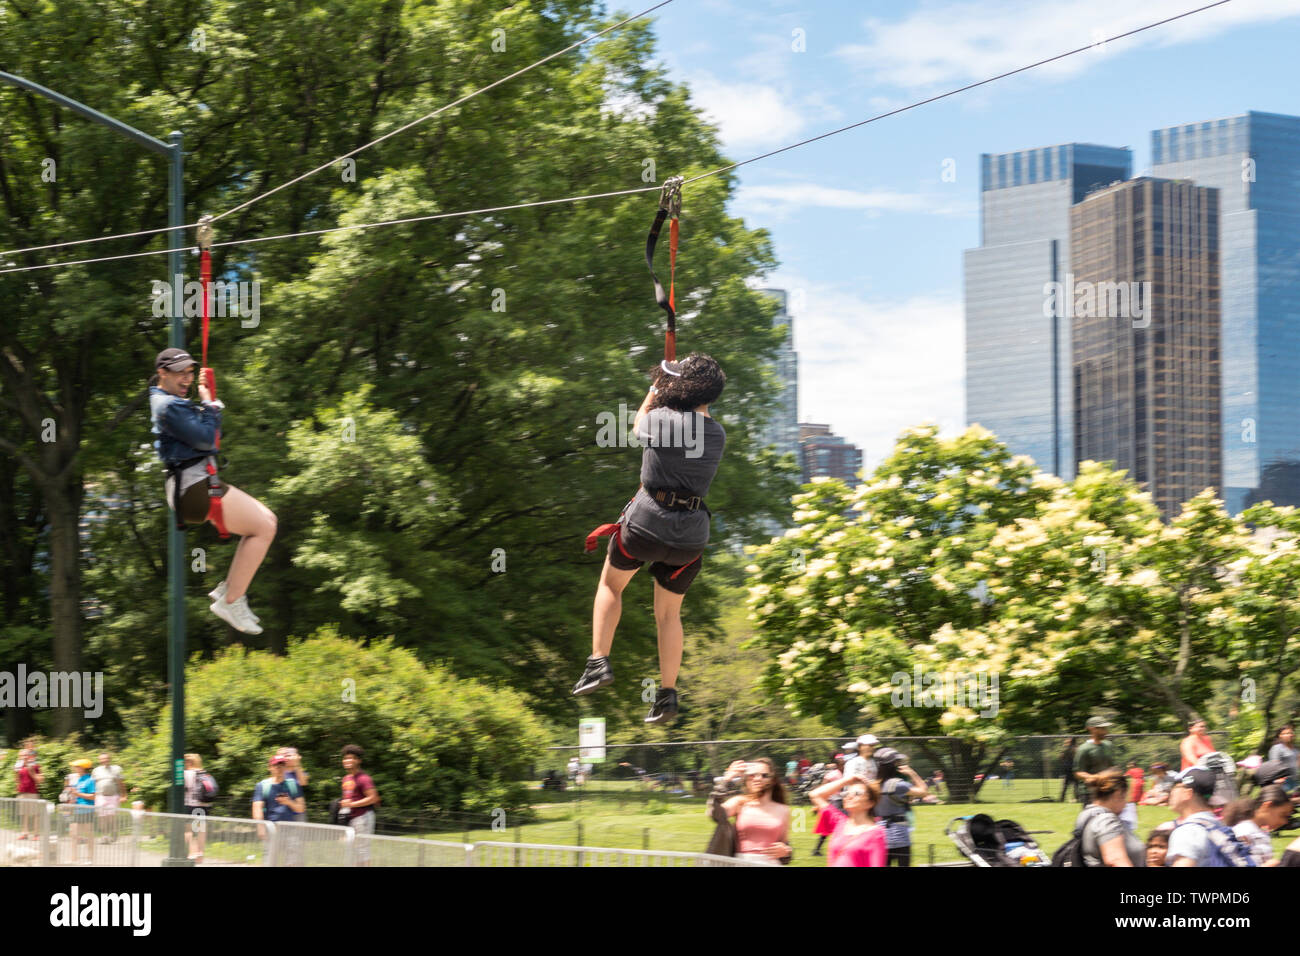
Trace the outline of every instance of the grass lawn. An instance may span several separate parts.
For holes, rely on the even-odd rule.
[[[590,784],[580,797],[574,792],[535,794],[536,821],[516,827],[508,818],[504,830],[473,830],[463,833],[427,833],[429,839],[515,842],[641,849],[703,852],[714,829],[706,814],[704,798],[640,790],[636,782],[601,782]],[[913,865],[959,861],[965,858],[944,833],[944,827],[953,817],[984,812],[996,819],[1012,819],[1031,831],[1053,831],[1034,835],[1040,845],[1049,855],[1069,838],[1080,805],[1042,802],[991,802],[1005,793],[997,780],[984,791],[990,802],[916,806],[916,827],[913,837]],[[810,856],[818,838],[813,834],[815,815],[808,805],[793,807],[791,841],[796,851],[793,866],[825,866],[825,858]],[[1166,807],[1139,807],[1139,838],[1144,839],[1151,830],[1173,817]],[[1016,781],[1013,796],[1024,786],[1026,797],[1040,794],[1042,787],[1040,781]],[[1274,848],[1278,856],[1297,834],[1291,833],[1274,837]]]

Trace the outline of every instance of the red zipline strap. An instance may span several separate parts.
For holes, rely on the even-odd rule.
[[[678,242],[678,220],[680,212],[682,177],[670,177],[664,184],[661,190],[660,205],[646,242],[645,258],[653,279],[656,302],[667,314],[667,328],[665,336],[665,360],[675,360],[675,282],[675,265]],[[653,257],[662,225],[670,217],[670,293],[666,295],[654,270]]]
[[[595,529],[586,537],[585,552],[592,552],[596,550],[599,542],[599,538],[608,536],[612,534],[616,534],[620,526],[618,522],[614,522],[601,525]]]
[[[214,371],[208,365],[208,347],[210,327],[211,245],[213,235],[212,220],[210,216],[205,216],[200,219],[197,231],[197,237],[200,247],[200,275],[202,299],[202,373],[205,384],[213,399],[217,397]],[[214,454],[208,457],[206,466],[209,498],[208,520],[214,524],[223,540],[231,536],[225,526],[222,505],[223,489],[217,475],[215,453],[220,447],[220,430],[214,436]]]

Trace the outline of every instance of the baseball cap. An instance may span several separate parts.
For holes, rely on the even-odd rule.
[[[199,363],[183,349],[175,348],[168,348],[159,353],[154,366],[159,369],[165,369],[169,371],[183,371],[192,366],[197,366]]]
[[[1199,797],[1210,797],[1215,790],[1216,776],[1214,772],[1206,769],[1193,767],[1179,773],[1175,778],[1174,785],[1188,785]]]
[[[846,742],[846,743],[842,745],[845,751],[856,751],[859,747],[857,739]]]
[[[873,735],[865,734],[856,739],[859,746],[878,746],[880,742],[878,738]]]
[[[874,753],[874,758],[878,763],[887,764],[893,763],[904,764],[908,764],[908,756],[890,747],[883,747]]]
[[[1086,728],[1108,728],[1113,725],[1105,718],[1100,716],[1093,716],[1088,719],[1086,723]]]
[[[1289,776],[1289,769],[1286,764],[1279,760],[1269,760],[1263,762],[1254,772],[1255,782],[1260,786],[1271,784],[1280,778]]]
[[[281,753],[277,753],[270,758],[268,762],[268,766],[272,766],[276,764],[283,764],[287,762],[286,757]]]
[[[93,767],[93,761],[84,758],[71,762],[71,766],[78,767],[84,769],[89,769]]]

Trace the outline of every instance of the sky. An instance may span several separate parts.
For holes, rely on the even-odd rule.
[[[1214,9],[767,159],[737,169],[738,188],[729,210],[752,228],[769,229],[780,265],[762,285],[788,289],[799,361],[799,420],[825,423],[862,449],[867,470],[886,457],[903,427],[936,420],[947,435],[965,427],[962,252],[979,244],[979,155],[1073,142],[1132,147],[1135,176],[1149,171],[1151,130],[1256,111],[1300,115],[1300,0],[1235,0]],[[717,125],[726,155],[738,161],[1200,6],[1199,0],[1055,0],[1051,3],[944,0],[922,3],[754,0],[677,0],[654,15],[659,61]],[[689,186],[683,197],[683,230],[689,229]]]

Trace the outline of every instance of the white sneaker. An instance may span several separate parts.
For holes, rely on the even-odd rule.
[[[247,634],[260,634],[263,630],[252,615],[247,603],[246,595],[232,603],[227,603],[224,599],[214,602],[209,609],[237,630]]]
[[[213,591],[209,592],[209,597],[215,602],[220,602],[224,601],[227,591],[227,583],[224,579]],[[253,613],[250,607],[249,613],[254,621],[260,623],[260,617]]]

